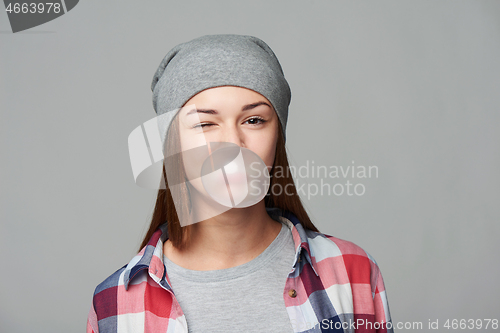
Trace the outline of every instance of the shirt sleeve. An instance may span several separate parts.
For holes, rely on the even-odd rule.
[[[375,322],[380,323],[380,327],[375,331],[378,333],[393,333],[392,323],[388,303],[387,296],[383,279],[381,272],[377,264],[374,263],[375,268],[373,272],[372,281],[372,287],[374,307],[375,317]]]
[[[87,324],[86,333],[99,333],[99,331],[97,321],[97,316],[94,307],[92,302],[92,304],[88,315]]]

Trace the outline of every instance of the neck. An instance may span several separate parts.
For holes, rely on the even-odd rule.
[[[281,229],[281,223],[274,220],[267,214],[263,200],[257,204],[248,208],[231,209],[215,217],[191,225],[191,238],[187,247],[181,251],[173,247],[168,240],[164,245],[164,254],[173,262],[185,268],[195,270],[212,270],[228,268],[243,264],[253,259],[263,252],[276,237]]]

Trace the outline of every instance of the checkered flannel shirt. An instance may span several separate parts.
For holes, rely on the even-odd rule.
[[[391,319],[382,275],[375,260],[361,248],[351,242],[305,229],[294,215],[288,212],[281,212],[279,220],[291,229],[296,250],[294,263],[285,285],[283,293],[285,304],[294,332],[308,333],[317,332],[393,332]],[[87,323],[87,333],[160,332],[175,333],[188,332],[186,318],[176,299],[169,282],[163,261],[163,243],[167,238],[167,227],[164,223],[153,235],[148,243],[129,263],[118,270],[95,288]]]

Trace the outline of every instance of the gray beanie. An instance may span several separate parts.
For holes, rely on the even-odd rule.
[[[219,35],[206,35],[178,45],[169,51],[160,64],[153,78],[151,87],[153,94],[153,105],[158,116],[179,109],[193,96],[206,89],[221,86],[236,86],[250,89],[266,97],[272,105],[277,113],[285,137],[288,109],[291,98],[291,92],[277,57],[271,49],[264,41],[252,36],[227,34]],[[171,115],[163,126],[166,131],[173,117]]]

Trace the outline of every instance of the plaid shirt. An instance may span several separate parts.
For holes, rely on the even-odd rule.
[[[294,263],[285,285],[283,295],[286,307],[294,332],[393,332],[384,284],[380,271],[374,259],[357,245],[347,241],[305,229],[294,215],[285,211],[279,219],[291,229],[296,250]],[[160,332],[174,333],[188,332],[186,318],[175,297],[169,282],[163,262],[163,242],[168,238],[166,223],[154,233],[149,242],[129,263],[118,270],[95,288],[87,323],[87,333]]]

